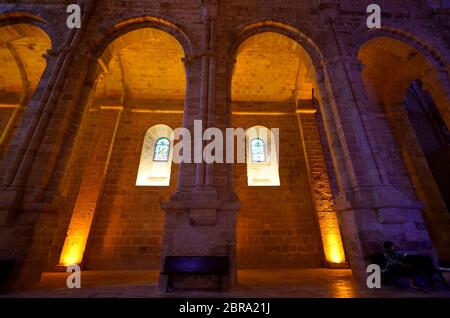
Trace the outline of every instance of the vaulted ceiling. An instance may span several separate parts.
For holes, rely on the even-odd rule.
[[[1,67],[0,78],[0,104],[19,104],[32,95],[46,66],[46,62],[43,56],[47,50],[51,48],[51,42],[48,36],[40,29],[31,25],[25,24],[17,24],[0,28],[0,63]]]
[[[367,42],[361,49],[359,53],[359,58],[364,67],[362,77],[365,83],[369,95],[374,101],[382,102],[396,97],[402,100],[407,88],[415,80],[425,79],[433,67],[426,57],[410,45],[395,39],[386,37],[377,37]]]
[[[144,106],[155,100],[184,100],[186,82],[184,66],[182,60],[184,56],[183,49],[177,40],[166,32],[150,28],[144,28],[127,33],[114,41],[107,49],[100,60],[105,69],[105,73],[100,78],[95,95],[97,102],[105,105],[112,104],[120,105],[125,104],[139,104]]]
[[[267,101],[274,102],[289,101],[293,102],[295,100],[294,95],[299,99],[311,99],[313,84],[313,69],[311,60],[306,51],[295,41],[283,35],[272,32],[265,32],[253,36],[245,41],[239,48],[232,84],[232,97],[233,101]]]

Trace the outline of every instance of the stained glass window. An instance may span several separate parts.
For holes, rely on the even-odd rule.
[[[158,139],[155,144],[154,156],[153,160],[157,162],[168,162],[169,160],[170,146],[170,142],[168,138],[163,137]]]
[[[251,141],[250,147],[251,155],[251,161],[254,162],[266,162],[265,142],[260,138],[256,138]]]

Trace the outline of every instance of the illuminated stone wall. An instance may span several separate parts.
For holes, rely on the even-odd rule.
[[[161,123],[174,127],[180,126],[182,121],[182,115],[168,117],[164,115],[130,113],[123,117],[119,130],[109,166],[109,170],[105,180],[105,185],[97,209],[96,218],[92,228],[86,253],[86,269],[158,269],[163,227],[164,212],[159,206],[175,189],[178,170],[178,166],[174,164],[172,170],[172,177],[169,187],[136,187],[136,179],[143,137],[149,127]]]
[[[255,266],[255,260],[271,254],[278,260],[265,260],[264,266],[318,266],[334,259],[342,263],[345,258],[323,256],[336,254],[335,241],[338,220],[346,257],[356,277],[363,279],[370,254],[379,250],[385,240],[392,240],[402,249],[448,260],[448,241],[449,217],[442,200],[426,190],[433,183],[410,126],[399,111],[408,81],[421,80],[429,91],[446,124],[450,125],[449,37],[449,12],[434,1],[378,1],[384,13],[381,30],[367,30],[366,1],[271,1],[267,0],[193,1],[86,1],[81,30],[69,30],[66,25],[66,1],[17,1],[0,4],[0,56],[4,67],[0,76],[0,154],[0,256],[19,259],[15,288],[36,283],[42,270],[64,264],[65,250],[85,241],[84,255],[68,259],[94,269],[156,268],[165,255],[229,255],[232,264],[226,283],[235,285],[237,266]],[[281,127],[282,152],[288,158],[280,163],[281,189],[246,188],[245,168],[239,165],[182,165],[173,169],[169,188],[138,188],[135,184],[144,134],[149,127],[159,124],[192,128],[194,119],[202,119],[210,127],[273,125]],[[318,114],[297,113],[298,100],[311,100],[313,87]],[[264,112],[284,113],[265,118]],[[240,102],[254,107],[235,108]],[[335,197],[331,204],[330,179]]]
[[[296,115],[293,111],[291,115],[273,116],[268,115],[256,116],[235,115],[232,123],[238,127],[248,128],[263,123],[269,128],[280,127],[280,163],[279,168],[281,187],[248,187],[245,164],[236,165],[234,169],[235,188],[237,192],[242,206],[237,215],[237,262],[239,268],[270,267],[319,267],[323,265],[323,261],[320,232],[318,230],[318,222],[313,203],[299,127]]]

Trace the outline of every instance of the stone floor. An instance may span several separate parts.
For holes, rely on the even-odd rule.
[[[29,298],[42,297],[54,297],[58,298],[65,297],[99,298],[122,297],[126,298],[145,297],[187,297],[191,298],[202,297],[212,298],[229,297],[245,297],[256,298],[261,297],[276,298],[280,297],[295,298],[355,298],[364,297],[371,298],[375,297],[392,298],[431,297],[450,298],[450,290],[446,290],[442,287],[426,288],[425,292],[420,292],[410,288],[399,289],[387,287],[380,290],[370,290],[356,284],[352,279],[350,270],[312,269],[268,269],[264,270],[240,270],[238,274],[239,280],[238,286],[226,292],[210,291],[179,291],[168,293],[161,292],[157,287],[158,271],[89,271],[83,272],[81,278],[82,288],[70,290],[66,288],[65,282],[68,274],[64,273],[44,273],[40,283],[36,289],[14,294],[6,295],[2,297],[25,297]],[[448,282],[450,277],[446,276]]]

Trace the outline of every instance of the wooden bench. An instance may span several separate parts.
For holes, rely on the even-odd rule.
[[[229,260],[227,256],[166,256],[164,264],[164,269],[161,274],[169,276],[166,288],[166,292],[169,291],[169,288],[173,289],[171,277],[175,274],[207,275],[216,275],[218,278],[218,288],[220,292],[222,288],[221,280],[223,275],[227,275],[229,270]]]

